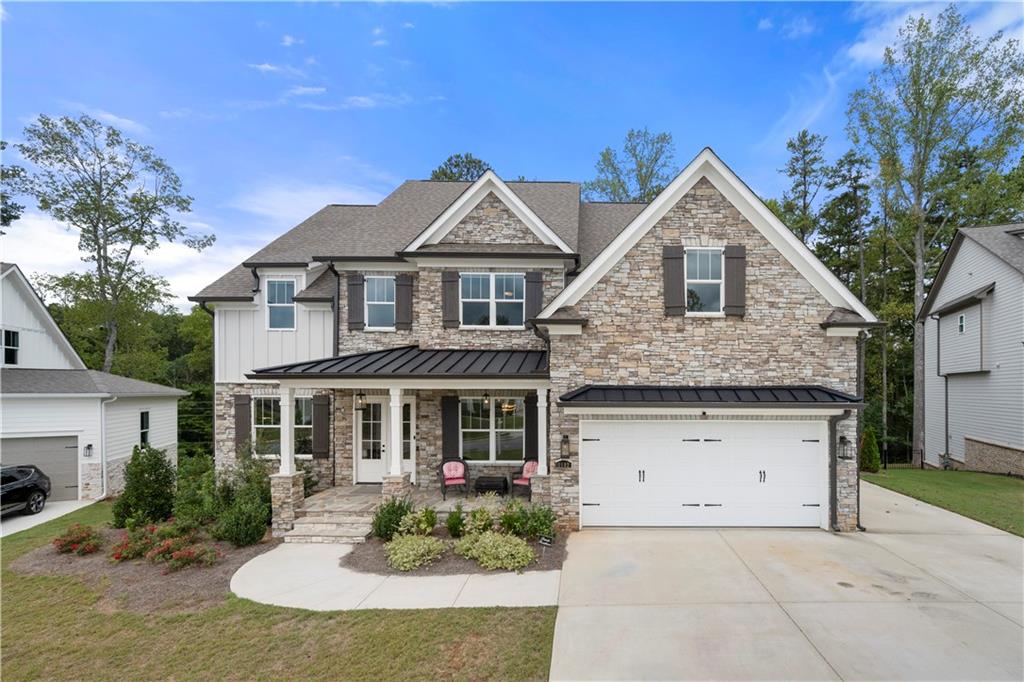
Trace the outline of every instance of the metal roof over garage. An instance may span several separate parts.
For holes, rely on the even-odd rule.
[[[752,407],[851,408],[862,407],[861,399],[827,387],[813,385],[801,386],[630,386],[592,385],[583,387],[562,395],[559,400],[561,404],[575,406],[612,407]]]

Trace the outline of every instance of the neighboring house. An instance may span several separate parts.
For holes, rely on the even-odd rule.
[[[1024,476],[1024,279],[1024,224],[964,228],[957,231],[943,260],[919,317],[925,324],[925,462],[931,466],[942,466],[942,455],[948,455],[952,467]]]
[[[52,479],[51,500],[97,499],[122,491],[124,466],[136,445],[147,443],[164,450],[176,462],[177,440],[177,400],[187,393],[173,388],[87,369],[19,268],[15,264],[4,263],[0,265],[0,325],[3,341],[2,367],[0,371],[0,459],[5,464],[35,464]]]
[[[519,471],[527,459],[537,461],[532,499],[552,505],[562,526],[805,526],[851,530],[857,524],[858,506],[854,437],[861,400],[857,395],[857,335],[879,322],[710,149],[703,150],[651,204],[580,202],[580,185],[568,182],[504,182],[490,171],[475,182],[406,181],[376,206],[328,205],[193,297],[213,312],[215,333],[215,452],[220,467],[249,450],[280,463],[281,476],[274,477],[275,527],[288,528],[288,506],[301,501],[301,482],[293,459],[307,459],[322,487],[384,482],[384,495],[412,486],[437,489],[440,462],[461,457],[469,462],[470,477]]]

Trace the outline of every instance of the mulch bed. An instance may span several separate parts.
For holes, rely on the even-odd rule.
[[[466,574],[491,574],[507,572],[502,570],[485,570],[476,561],[459,556],[450,548],[435,562],[411,571],[399,571],[390,567],[383,548],[384,542],[378,538],[367,538],[366,542],[354,545],[354,549],[340,559],[340,565],[353,571],[383,575],[415,575],[420,576]],[[535,542],[528,543],[534,550],[537,557],[536,561],[523,570],[528,571],[561,570],[566,554],[566,536],[558,535],[550,547],[544,547]],[[441,529],[433,534],[446,542],[452,541],[446,530]]]
[[[229,543],[212,541],[207,543],[217,549],[221,557],[215,565],[207,567],[187,567],[175,572],[165,573],[165,564],[155,564],[143,559],[119,563],[112,562],[108,556],[111,547],[120,540],[123,530],[99,529],[105,540],[100,550],[90,555],[60,554],[49,544],[31,551],[12,562],[8,568],[19,574],[38,576],[52,575],[73,576],[102,592],[96,608],[108,611],[126,610],[141,613],[183,613],[199,611],[222,603],[229,592],[230,579],[237,569],[252,558],[277,546],[281,540],[267,537],[257,545],[237,549]]]

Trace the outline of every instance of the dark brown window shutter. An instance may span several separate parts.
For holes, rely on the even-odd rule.
[[[525,315],[524,320],[529,320],[536,317],[540,312],[542,308],[543,292],[542,272],[527,272],[525,276]]]
[[[524,400],[525,415],[524,416],[524,452],[526,460],[538,460],[538,403],[536,394],[526,396]]]
[[[395,278],[396,295],[395,314],[395,326],[397,330],[411,330],[413,313],[412,306],[412,274],[398,274]]]
[[[727,245],[724,250],[724,294],[723,311],[728,316],[743,316],[745,312],[745,270],[746,254],[744,245]]]
[[[365,277],[361,274],[348,274],[347,279],[348,297],[347,295],[348,330],[362,330],[365,328],[364,311],[365,289]]]
[[[252,425],[251,412],[251,396],[248,394],[234,394],[233,398],[234,408],[234,427],[235,431],[234,438],[236,455],[248,455],[251,447],[251,429]]]
[[[685,316],[684,270],[685,264],[685,254],[684,247],[680,245],[664,245],[663,250],[663,279],[665,316]]]
[[[458,328],[460,319],[459,304],[459,284],[460,282],[459,273],[454,271],[442,271],[442,306],[443,328]]]
[[[459,459],[460,455],[459,441],[460,431],[460,401],[458,396],[442,396],[441,401],[442,441],[442,456],[444,460]]]
[[[317,394],[312,397],[312,429],[313,433],[312,442],[312,454],[315,459],[327,459],[330,455],[330,438],[329,434],[330,424],[330,396],[325,394]]]

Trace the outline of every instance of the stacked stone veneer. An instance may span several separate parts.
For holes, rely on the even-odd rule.
[[[716,385],[822,384],[851,394],[856,392],[856,338],[827,336],[819,325],[833,308],[705,178],[700,181],[579,301],[570,314],[590,320],[580,336],[552,336],[550,354],[552,393],[549,452],[556,453],[562,434],[569,434],[572,468],[551,470],[551,503],[565,526],[577,527],[579,503],[578,417],[567,415],[557,404],[558,396],[586,384],[627,384]],[[662,253],[665,245],[715,246],[746,245],[746,309],[743,318],[666,317],[664,313]],[[839,526],[851,530],[856,524],[856,472],[854,462],[839,462]],[[853,438],[856,415],[842,424]]]
[[[541,244],[542,242],[533,231],[520,221],[501,199],[492,192],[486,195],[452,230],[441,239],[441,243],[464,244]]]

